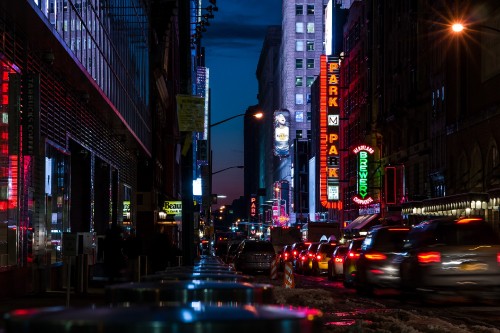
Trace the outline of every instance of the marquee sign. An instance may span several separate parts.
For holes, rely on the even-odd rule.
[[[339,59],[335,57],[328,57],[324,55],[320,58],[320,135],[321,139],[320,148],[320,197],[321,205],[326,208],[338,209],[342,209],[342,203],[340,199],[340,160],[339,149],[340,117],[339,94],[339,78],[340,74]]]
[[[352,198],[354,202],[360,205],[367,205],[373,203],[374,199],[368,194],[369,190],[369,156],[374,153],[374,149],[367,145],[361,145],[353,148],[353,153],[357,155],[357,162],[358,166],[357,177],[357,195]]]

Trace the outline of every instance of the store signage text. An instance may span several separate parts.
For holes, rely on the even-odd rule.
[[[358,160],[357,195],[353,199],[353,201],[360,205],[364,205],[371,204],[374,200],[368,195],[369,189],[369,155],[374,153],[374,149],[372,147],[365,145],[361,145],[353,148],[353,153],[358,154]]]
[[[167,213],[166,214],[176,215],[180,215],[182,212],[182,201],[165,201],[163,206],[163,210]]]

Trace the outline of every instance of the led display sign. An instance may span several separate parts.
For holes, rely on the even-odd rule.
[[[342,205],[340,198],[340,163],[339,146],[340,142],[339,138],[340,128],[339,85],[339,79],[340,71],[338,58],[334,57],[329,57],[322,55],[320,61],[320,125],[319,123],[321,141],[320,146],[320,197],[321,205],[326,208],[341,209]]]
[[[182,212],[182,201],[165,201],[163,206],[163,210],[167,213],[165,214],[180,215]]]
[[[365,145],[361,145],[353,148],[353,153],[357,155],[358,170],[357,171],[357,195],[352,198],[354,202],[360,205],[366,205],[370,204],[374,202],[373,198],[368,194],[369,190],[369,156],[374,153],[374,149],[372,147]]]

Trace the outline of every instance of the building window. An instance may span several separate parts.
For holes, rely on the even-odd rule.
[[[303,86],[303,77],[301,76],[296,76],[295,82],[295,86],[299,87]]]
[[[296,139],[302,139],[302,130],[296,130]]]
[[[314,59],[307,59],[306,61],[307,69],[313,69],[315,68],[314,63]]]
[[[314,51],[314,41],[307,41],[306,43],[307,51]]]
[[[303,5],[299,4],[298,3],[295,7],[296,16],[297,15],[303,15]]]
[[[296,58],[295,61],[295,68],[298,69],[302,69],[303,67],[303,59],[299,58]]]
[[[307,87],[311,87],[315,79],[315,77],[313,76],[307,76],[306,81],[306,85]]]
[[[304,103],[304,98],[303,94],[299,93],[297,94],[295,94],[295,104],[298,105],[303,105]]]
[[[296,111],[295,114],[295,121],[298,122],[303,122],[304,120],[304,112],[302,111]],[[302,137],[302,134],[299,136]],[[299,132],[298,130],[297,132]]]
[[[296,22],[296,33],[304,33],[304,26],[303,22]]]
[[[307,15],[314,15],[315,11],[314,4],[308,4],[307,7]]]
[[[312,103],[311,102],[311,94],[310,93],[306,94],[307,105],[308,104]]]
[[[308,129],[307,132],[307,139],[311,139],[312,137],[312,131]]]
[[[314,22],[308,22],[307,25],[307,33],[314,33],[315,31],[315,26]]]
[[[296,43],[296,51],[304,51],[304,41],[300,40],[297,40]]]
[[[312,116],[311,111],[307,111],[307,120],[309,123],[312,119]],[[310,137],[309,134],[308,132],[308,137]]]

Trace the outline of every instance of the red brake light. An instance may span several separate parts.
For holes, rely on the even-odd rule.
[[[367,253],[366,255],[365,253],[365,258],[369,260],[383,260],[387,259],[387,256],[381,253]]]
[[[500,253],[497,253],[497,263],[499,263],[500,265]]]
[[[341,257],[335,257],[335,262],[339,263],[343,263],[343,258]]]
[[[438,252],[424,252],[418,254],[418,262],[421,263],[425,264],[430,263],[440,263],[441,261],[441,254]]]
[[[353,252],[355,251],[350,251],[348,255],[350,258],[355,258],[359,257],[359,253]]]
[[[322,256],[320,255],[316,255],[316,259],[319,260],[323,259],[322,258]]]

